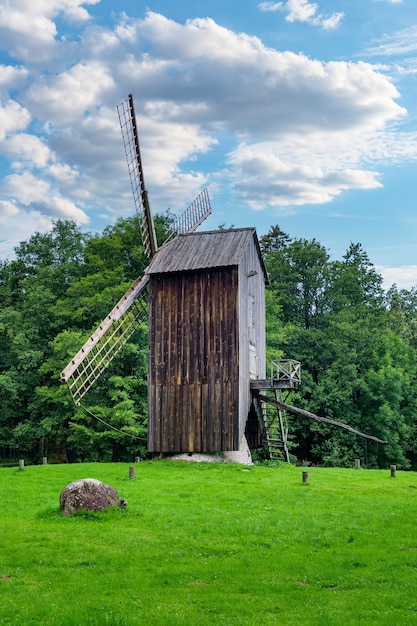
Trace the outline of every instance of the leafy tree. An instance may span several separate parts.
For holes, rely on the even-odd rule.
[[[273,225],[270,229],[266,234],[261,237],[259,241],[260,245],[261,251],[264,255],[272,254],[281,250],[290,243],[292,240],[288,234],[281,230],[281,228],[277,225]]]
[[[336,261],[331,264],[331,286],[328,291],[330,310],[334,312],[339,312],[343,309],[353,311],[356,316],[361,315],[361,311],[366,307],[381,311],[384,298],[382,286],[382,278],[377,272],[360,244],[351,243],[342,261]]]
[[[329,255],[325,248],[315,240],[310,241],[304,240],[295,240],[276,252],[268,255],[267,260],[270,277],[271,288],[282,308],[283,320],[287,323],[294,323],[307,329],[314,325],[321,315],[324,304],[324,296],[328,282],[328,271]]]
[[[357,429],[390,441],[387,446],[365,445],[369,465],[382,466],[394,461],[398,466],[408,467],[415,454],[412,437],[414,420],[412,416],[415,405],[416,356],[410,333],[416,321],[415,294],[392,291],[384,298],[380,277],[359,244],[351,244],[341,261],[332,262],[318,243],[299,240],[268,256],[273,299],[280,304],[284,326],[280,347],[284,348],[286,356],[302,362],[302,384],[294,403],[314,413],[350,424]],[[311,462],[337,465],[352,464],[354,458],[364,456],[364,441],[331,426],[312,422],[305,418],[292,416],[290,420],[293,438],[292,452],[299,458]]]
[[[102,236],[82,235],[73,222],[57,222],[48,234],[37,233],[17,247],[15,260],[0,265],[0,290],[3,297],[0,306],[0,392],[2,403],[0,426],[0,439],[4,446],[17,445],[29,457],[36,458],[47,449],[55,459],[74,461],[80,456],[72,426],[82,419],[81,409],[75,407],[67,390],[60,381],[59,373],[95,327],[100,322],[147,264],[137,237],[137,224],[132,220],[120,220],[115,226],[106,228]],[[146,377],[143,372],[147,365],[140,353],[147,342],[146,331],[135,336],[137,341],[102,382],[101,397],[110,412],[116,406],[122,407],[129,416],[128,399],[121,400],[122,392],[126,395],[131,390],[136,413],[129,411],[139,421],[135,428],[142,433],[146,412]],[[140,361],[140,375],[133,384],[132,373]],[[108,447],[114,445],[114,437],[106,440]],[[120,443],[121,447],[128,451],[129,446]],[[164,226],[160,226],[161,236]]]
[[[72,221],[57,221],[48,234],[37,233],[17,247],[15,260],[0,262],[0,444],[15,447],[34,461],[45,454],[58,461],[129,459],[145,450],[147,411],[147,329],[144,324],[83,399],[83,406],[75,406],[67,389],[60,381],[60,372],[136,278],[144,272],[149,261],[143,253],[136,217],[110,225],[100,234],[83,234]],[[384,295],[382,280],[360,244],[351,244],[340,262],[330,260],[327,250],[315,240],[291,239],[276,225],[261,240],[271,281],[266,294],[267,358],[294,358],[302,362],[302,385],[291,402],[319,415],[346,422],[357,429],[390,441],[386,446],[367,443],[344,431],[297,416],[289,417],[293,453],[299,461],[330,465],[353,464],[353,459],[366,457],[369,467],[383,467],[392,462],[404,468],[417,466],[417,290],[398,290],[395,285]],[[155,218],[158,241],[161,245],[176,222],[168,212]]]

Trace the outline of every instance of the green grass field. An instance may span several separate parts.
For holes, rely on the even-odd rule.
[[[417,473],[398,472],[395,479],[386,471],[309,468],[309,485],[302,485],[301,468],[290,466],[243,466],[162,461],[137,464],[135,480],[129,479],[129,464],[50,465],[0,469],[0,624],[18,626],[35,625],[161,625],[224,626],[247,625],[356,625],[360,624],[400,626],[417,623]],[[59,493],[67,483],[82,477],[93,477],[113,485],[129,503],[128,508],[65,518],[59,512]]]

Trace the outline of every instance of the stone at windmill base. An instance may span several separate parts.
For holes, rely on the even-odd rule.
[[[64,515],[71,515],[77,510],[100,511],[109,507],[113,507],[118,506],[120,502],[118,493],[113,487],[93,478],[86,478],[69,483],[62,491],[60,495],[60,506],[61,510]]]

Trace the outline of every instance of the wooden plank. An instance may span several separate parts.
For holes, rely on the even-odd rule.
[[[202,397],[201,416],[201,447],[202,451],[208,451],[209,441],[209,435],[208,418],[207,420],[208,412],[208,408],[210,400],[209,393],[209,385],[206,383],[202,383],[201,387],[202,387],[201,393]]]
[[[191,408],[190,404],[188,400],[188,390],[186,385],[182,384],[180,386],[180,404],[178,408],[178,415],[181,416],[180,435],[180,451],[184,451],[187,449],[188,441],[188,426],[190,418],[191,412]]]
[[[299,383],[296,381],[285,380],[267,379],[260,380],[261,379],[250,380],[250,389],[255,390],[281,389],[296,389],[299,387]]]
[[[195,397],[194,401],[196,409],[194,420],[195,427],[194,432],[194,450],[197,452],[203,452],[202,443],[202,439],[201,435],[202,429],[202,386],[199,382],[195,384]]]
[[[238,356],[236,325],[237,287],[237,270],[231,278],[230,270],[188,275],[166,275],[157,287],[164,290],[165,299],[152,298],[152,306],[158,306],[160,313],[152,315],[156,328],[151,331],[155,341],[151,349],[155,353],[150,362],[154,359],[157,372],[150,372],[150,384],[165,384],[169,390],[163,394],[160,419],[169,421],[169,428],[162,431],[160,444],[164,450],[180,447],[184,451],[202,450],[219,451],[225,447],[232,449],[238,439],[238,380],[237,376]],[[150,421],[158,418],[150,415]]]
[[[322,422],[345,429],[354,434],[379,443],[386,444],[389,442],[371,435],[365,434],[344,423],[343,423],[316,415],[310,412],[279,401],[262,395],[259,395],[260,400],[271,403],[280,408],[289,412],[297,413],[315,420],[315,421]]]
[[[174,304],[176,312],[176,316],[175,323],[177,328],[175,348],[178,356],[176,368],[176,383],[178,386],[182,386],[186,368],[185,359],[186,361],[185,349],[183,340],[184,330],[184,302],[186,295],[184,288],[184,281],[180,281],[177,285],[176,292],[176,301]]]

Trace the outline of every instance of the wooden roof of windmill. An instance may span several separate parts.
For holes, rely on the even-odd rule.
[[[175,239],[164,244],[158,251],[147,270],[147,274],[157,274],[190,271],[196,271],[204,269],[213,269],[239,265],[251,240],[253,240],[256,247],[266,283],[268,281],[265,266],[263,261],[255,228],[245,228],[187,233],[178,235]]]

